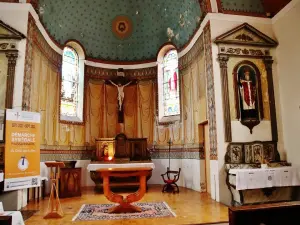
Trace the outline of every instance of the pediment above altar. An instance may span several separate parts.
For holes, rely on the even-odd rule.
[[[20,32],[6,24],[2,21],[0,19],[0,39],[11,39],[20,40],[26,37],[24,36],[26,35],[24,35]]]
[[[215,39],[215,43],[220,44],[224,44],[245,45],[258,46],[265,47],[274,47],[278,45],[277,41],[274,40],[261,32],[252,26],[247,23],[245,23],[241,25],[219,36]]]

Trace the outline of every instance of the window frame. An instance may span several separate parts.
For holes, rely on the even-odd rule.
[[[157,57],[157,67],[158,71],[157,76],[157,102],[156,106],[157,106],[156,112],[157,120],[158,125],[167,125],[172,124],[176,122],[181,122],[182,114],[182,109],[181,88],[181,83],[182,85],[179,67],[179,54],[177,48],[172,44],[165,44],[160,50]],[[165,116],[164,113],[164,105],[163,107],[164,99],[163,101],[164,95],[162,95],[158,94],[162,91],[163,93],[164,77],[164,65],[163,67],[164,58],[168,52],[173,51],[171,50],[175,50],[177,51],[178,63],[178,69],[177,80],[179,88],[179,114],[175,115]]]
[[[60,77],[59,82],[60,80],[59,91],[59,122],[64,124],[83,125],[84,125],[85,121],[85,113],[84,109],[85,103],[85,85],[86,83],[84,73],[85,75],[85,64],[84,66],[85,54],[84,49],[82,48],[80,44],[74,41],[69,41],[71,42],[66,43],[63,49],[62,58],[62,63],[60,72]],[[76,101],[78,101],[76,111],[76,116],[72,116],[62,115],[61,112],[62,95],[63,73],[63,69],[62,71],[64,59],[64,51],[66,47],[71,49],[74,50],[77,55],[78,59],[78,86],[82,86],[78,88],[78,96],[82,96]],[[81,112],[80,113],[77,111],[81,110]]]

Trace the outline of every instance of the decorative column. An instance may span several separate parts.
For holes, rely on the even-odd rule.
[[[228,86],[228,82],[227,63],[229,59],[230,58],[226,55],[221,55],[219,54],[218,60],[219,60],[221,72],[222,88],[223,111],[224,129],[225,127],[224,134],[225,138],[225,142],[231,142],[232,140],[231,124],[230,109],[229,95]]]
[[[263,59],[265,66],[267,74],[268,87],[269,103],[271,120],[271,124],[272,140],[273,141],[277,142],[278,140],[277,120],[276,113],[275,101],[274,88],[273,79],[272,66],[273,62],[272,57],[267,57]]]
[[[16,61],[18,56],[18,52],[16,51],[10,51],[5,53],[8,60],[7,80],[6,85],[6,95],[5,108],[10,109],[12,108],[13,103],[14,85],[15,71]]]

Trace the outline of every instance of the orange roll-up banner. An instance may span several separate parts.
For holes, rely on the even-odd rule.
[[[6,111],[5,138],[5,157],[4,180],[4,191],[8,191],[27,188],[40,186],[40,113],[20,111],[18,112],[8,109]]]

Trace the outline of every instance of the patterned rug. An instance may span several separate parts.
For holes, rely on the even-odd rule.
[[[132,204],[142,208],[142,212],[137,213],[109,214],[107,210],[117,204],[86,204],[82,206],[78,213],[74,217],[72,221],[84,221],[107,220],[113,220],[134,219],[149,218],[172,217],[176,217],[175,213],[171,211],[170,207],[168,206],[166,202],[151,202],[147,203],[134,203]]]

